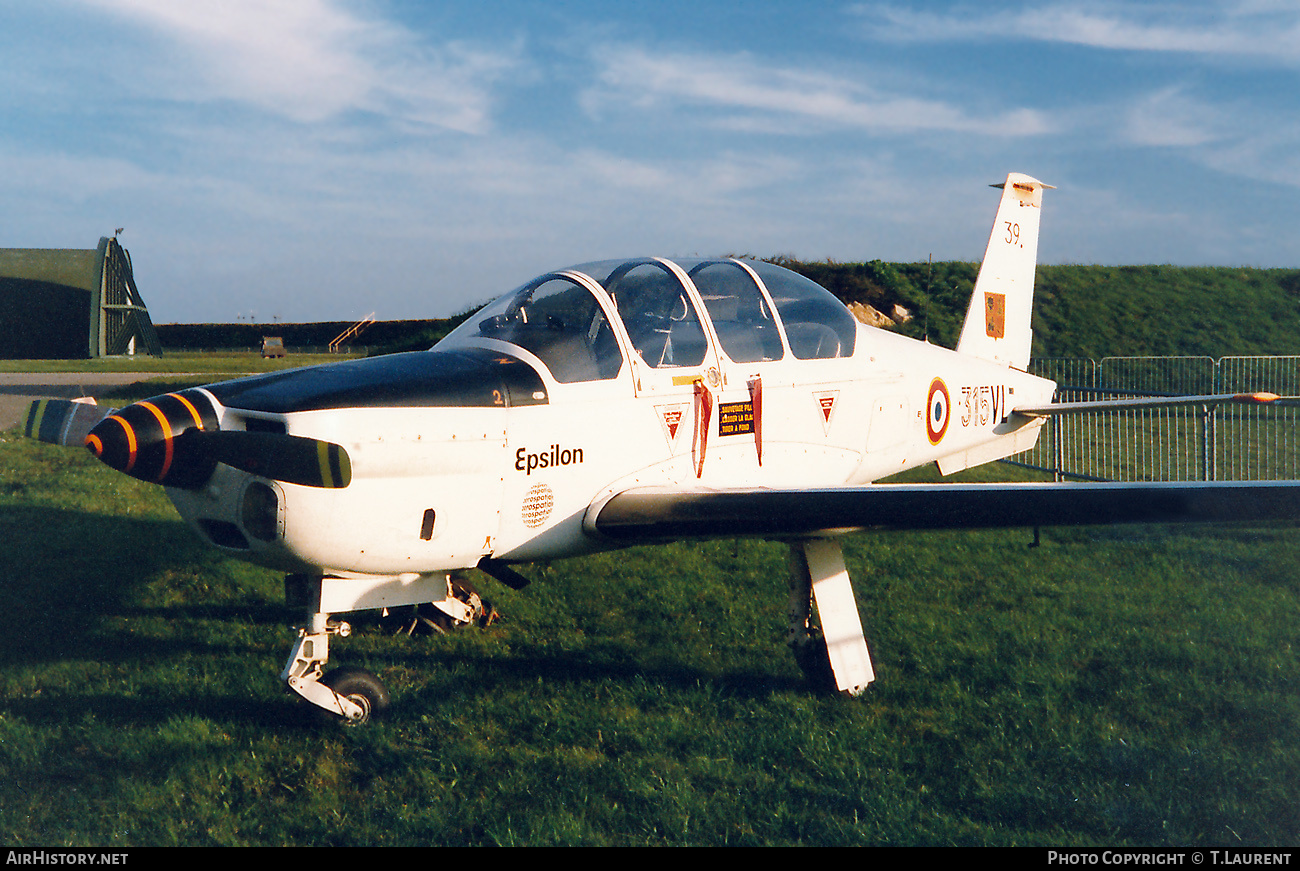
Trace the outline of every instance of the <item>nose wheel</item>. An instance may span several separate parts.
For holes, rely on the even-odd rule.
[[[360,712],[355,716],[344,716],[344,724],[351,726],[364,724],[381,715],[390,706],[390,697],[388,689],[378,677],[366,670],[354,667],[342,667],[325,674],[319,682],[339,696],[360,708]],[[335,719],[334,714],[327,714],[331,719]]]
[[[350,632],[349,624],[325,619],[328,615],[314,614],[311,628],[301,630],[281,678],[291,690],[318,707],[324,716],[331,721],[341,721],[347,725],[362,725],[381,715],[390,706],[390,695],[387,688],[377,676],[366,670],[354,667],[342,667],[326,673],[322,670],[328,659],[328,640],[331,633],[346,637]]]

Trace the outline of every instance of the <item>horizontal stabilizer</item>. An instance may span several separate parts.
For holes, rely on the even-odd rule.
[[[1054,415],[1142,409],[1194,405],[1215,405],[1223,403],[1258,405],[1294,404],[1300,401],[1300,397],[1279,395],[1265,392],[1252,393],[1175,396],[1161,396],[1059,403],[1045,405],[1014,408],[1011,413],[1029,417],[1044,417]]]
[[[599,533],[624,542],[743,536],[794,538],[862,528],[920,529],[998,528],[1063,525],[1101,525],[1122,523],[1300,521],[1300,481],[1249,482],[1175,482],[896,484],[805,490],[675,490],[663,487],[628,490],[593,508],[595,516],[588,521]]]
[[[26,437],[64,446],[82,446],[89,431],[113,409],[96,405],[93,399],[84,398],[75,400],[57,399],[43,399],[32,402],[26,415],[23,432]]]

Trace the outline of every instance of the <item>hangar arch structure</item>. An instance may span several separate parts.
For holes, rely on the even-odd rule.
[[[0,249],[0,359],[68,359],[111,356],[139,353],[160,356],[163,350],[145,304],[134,281],[130,255],[115,239],[104,237],[96,249]]]

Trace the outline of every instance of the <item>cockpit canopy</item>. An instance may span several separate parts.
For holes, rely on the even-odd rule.
[[[646,258],[590,263],[543,275],[483,308],[445,338],[440,348],[491,338],[518,346],[540,359],[560,384],[613,379],[621,372],[626,352],[635,353],[643,364],[654,369],[701,366],[713,346],[733,363],[755,363],[785,359],[814,360],[852,356],[858,322],[830,292],[797,273],[765,262],[730,259],[676,260]]]

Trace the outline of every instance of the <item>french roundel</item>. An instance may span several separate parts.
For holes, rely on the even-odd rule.
[[[938,444],[945,434],[949,421],[949,414],[950,404],[948,392],[942,379],[935,377],[930,385],[927,400],[926,425],[928,438],[931,444]]]

